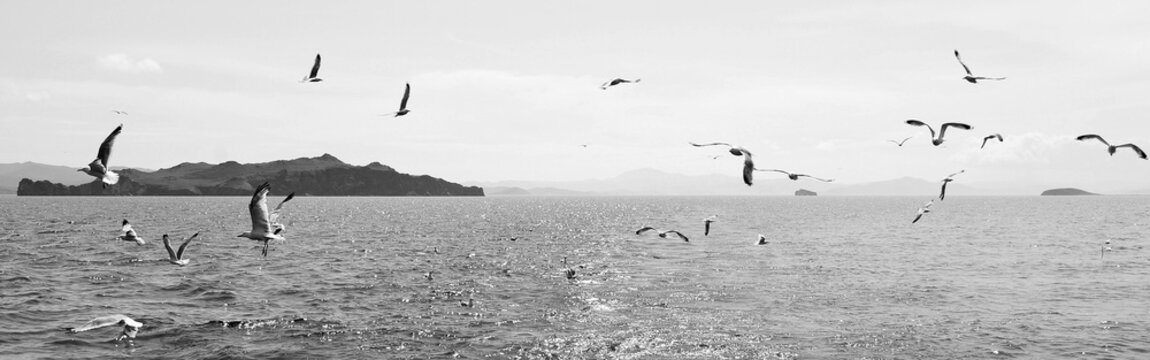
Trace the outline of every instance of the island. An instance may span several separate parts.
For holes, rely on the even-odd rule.
[[[807,189],[800,189],[796,191],[795,192],[795,196],[817,196],[817,193],[813,191],[805,190]]]
[[[1039,195],[1044,196],[1067,196],[1090,195],[1099,195],[1099,194],[1088,192],[1080,189],[1074,188],[1058,188],[1044,191]]]
[[[69,186],[42,180],[23,179],[18,183],[17,196],[88,195],[133,196],[143,195],[152,196],[240,195],[250,196],[256,187],[266,181],[272,184],[273,193],[284,195],[293,191],[299,195],[322,196],[484,196],[483,188],[462,185],[426,175],[417,176],[397,172],[392,168],[374,161],[366,166],[350,165],[329,154],[317,157],[247,164],[230,161],[216,165],[205,163],[182,163],[173,167],[149,172],[131,169],[117,170],[120,175],[119,183],[105,187],[97,180],[83,185]]]

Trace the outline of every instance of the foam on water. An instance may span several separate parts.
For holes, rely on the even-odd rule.
[[[288,241],[272,243],[268,258],[260,256],[258,243],[234,237],[249,227],[246,198],[48,198],[0,197],[0,357],[55,358],[103,358],[123,356],[203,358],[698,358],[1146,358],[1150,325],[1144,198],[1134,197],[1048,198],[1032,197],[978,198],[956,196],[936,205],[933,213],[911,226],[920,198],[689,198],[298,198],[284,209]],[[145,323],[135,341],[113,342],[119,330],[99,329],[72,335],[59,329],[118,312]],[[197,231],[202,235],[188,247],[189,267],[172,266],[157,239],[165,233],[180,239]],[[642,224],[683,231],[691,242],[633,234]],[[145,246],[114,240],[124,217],[150,242]],[[702,236],[702,217],[719,214],[710,236]],[[1100,245],[1109,238],[1114,250],[1100,258]],[[759,232],[767,236],[770,245],[753,245]],[[568,280],[563,257],[577,274]],[[460,306],[472,298],[475,307]]]

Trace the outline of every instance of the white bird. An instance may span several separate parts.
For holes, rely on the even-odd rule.
[[[137,245],[145,245],[145,240],[137,234],[127,219],[122,220],[122,230],[123,234],[117,238],[126,241],[133,241],[137,243]]]
[[[277,229],[273,231],[270,224],[270,217],[266,197],[270,189],[270,184],[266,182],[257,187],[252,197],[249,207],[252,223],[252,230],[249,232],[245,232],[237,236],[248,238],[252,240],[263,242],[263,249],[262,254],[266,257],[270,240],[285,240],[283,236],[278,235],[283,229]]]
[[[121,335],[114,340],[119,341],[125,338],[134,339],[139,329],[143,324],[121,314],[105,316],[96,318],[78,327],[72,328],[64,328],[68,331],[74,333],[116,325],[124,325]]]
[[[954,177],[965,172],[965,170],[960,170],[960,171],[949,175],[942,180],[942,184],[940,193],[939,200],[944,200],[945,197],[946,187],[948,183],[954,181],[953,177]]]
[[[1086,135],[1077,136],[1076,140],[1083,141],[1091,139],[1097,139],[1108,147],[1108,153],[1112,156],[1114,155],[1118,148],[1124,147],[1128,147],[1135,151],[1139,157],[1143,159],[1147,159],[1147,154],[1141,149],[1137,146],[1133,144],[1129,143],[1120,145],[1112,145],[1100,136],[1095,134],[1086,134]]]
[[[926,126],[931,134],[931,141],[934,146],[938,146],[944,142],[943,138],[946,132],[947,128],[952,127],[965,130],[971,130],[972,126],[961,123],[943,123],[936,137],[934,129],[929,125],[921,121],[913,119],[910,119],[905,122],[910,125],[919,126]]]
[[[769,243],[766,239],[766,237],[762,234],[758,234],[758,240],[756,244],[759,245],[766,245]]]
[[[705,229],[705,236],[708,236],[711,225],[711,223],[715,222],[716,220],[717,215],[713,215],[709,217],[708,217],[703,220],[704,221]]]
[[[318,77],[318,72],[320,68],[321,60],[321,56],[317,53],[315,59],[314,64],[308,76],[306,76],[300,81],[301,83],[308,82],[319,82],[324,80]]]
[[[962,78],[971,83],[977,83],[978,80],[1005,80],[1007,77],[999,77],[995,78],[989,77],[978,77],[974,76],[969,68],[962,60],[957,50],[954,50],[954,54],[956,58],[960,63],[963,67],[967,75]]]
[[[689,240],[686,236],[679,232],[675,230],[670,230],[662,231],[649,226],[646,226],[636,231],[636,234],[639,235],[649,231],[656,231],[659,237],[663,238],[667,238],[668,234],[672,234],[680,238],[686,242],[689,242]]]
[[[184,258],[184,253],[186,248],[192,240],[198,236],[198,232],[197,232],[183,242],[176,251],[173,251],[169,238],[167,234],[163,234],[162,239],[164,245],[169,255],[169,262],[176,265],[184,266],[188,264],[190,260]]]
[[[985,137],[984,137],[981,147],[980,145],[980,149],[984,148],[988,140],[992,139],[996,139],[1001,142],[1003,142],[1003,138],[1001,134],[995,134],[989,135]]]
[[[805,174],[793,173],[778,169],[754,169],[757,171],[772,172],[776,172],[784,174],[791,180],[798,180],[799,177],[808,177],[814,180],[825,182],[833,182],[835,179],[825,179]]]
[[[606,82],[601,85],[601,89],[605,90],[610,87],[625,83],[638,83],[642,79],[629,80],[620,78],[616,78],[607,82]]]
[[[901,147],[902,146],[906,143],[905,142],[914,137],[912,135],[911,137],[907,137],[900,141],[892,140],[887,140]]]
[[[1102,247],[1101,252],[1101,258],[1105,258],[1104,257],[1106,251],[1110,251],[1112,250],[1110,246],[1110,240],[1106,240]]]
[[[98,151],[96,159],[91,162],[87,168],[78,169],[77,171],[83,172],[102,181],[102,187],[106,188],[109,185],[115,185],[118,181],[119,175],[108,168],[108,164],[114,142],[116,137],[122,131],[122,123],[103,141]]]
[[[729,147],[729,152],[735,156],[744,156],[743,179],[744,183],[748,186],[752,186],[753,178],[754,165],[751,152],[745,148],[731,145],[727,143],[717,142],[702,144],[698,144],[691,142],[690,145],[697,147],[713,146],[720,145]]]
[[[933,199],[932,199],[918,209],[915,217],[912,221],[912,224],[917,222],[925,214],[931,212],[930,208],[933,204]]]

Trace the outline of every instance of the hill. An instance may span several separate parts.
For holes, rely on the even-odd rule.
[[[48,165],[31,162],[0,164],[0,193],[15,193],[19,183],[22,178],[43,179],[61,183],[67,185],[77,185],[89,182],[94,178],[76,170],[80,167],[75,168],[52,165]]]
[[[215,165],[204,163],[182,163],[171,168],[147,172],[131,169],[120,170],[121,177],[118,184],[104,188],[95,180],[75,187],[44,180],[36,181],[26,178],[19,182],[17,194],[22,196],[37,195],[249,195],[259,183],[269,180],[278,191],[294,191],[301,195],[326,196],[483,196],[483,189],[476,187],[468,187],[425,175],[417,176],[400,173],[387,166],[374,162],[365,166],[350,165],[329,154],[318,157],[247,164],[230,161]]]
[[[1099,194],[1088,192],[1080,189],[1074,188],[1058,188],[1044,191],[1039,195],[1044,196],[1065,196],[1088,195],[1099,195]]]

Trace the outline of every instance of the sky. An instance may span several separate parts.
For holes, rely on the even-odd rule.
[[[1150,3],[1135,1],[960,1],[763,1],[679,2],[657,1],[443,1],[412,2],[192,1],[7,1],[0,4],[0,36],[6,48],[0,68],[0,163],[33,162],[81,167],[92,161],[101,140],[119,124],[125,126],[115,145],[110,165],[159,169],[185,162],[261,162],[331,154],[355,166],[377,161],[406,173],[430,175],[461,183],[509,180],[556,181],[607,178],[641,167],[688,175],[720,173],[738,177],[743,162],[719,148],[692,148],[687,142],[728,142],[752,150],[759,168],[778,168],[856,183],[911,177],[936,180],[965,169],[963,181],[990,186],[1034,185],[1112,191],[1150,188],[1150,163],[1125,149],[1110,157],[1101,143],[1074,141],[1078,135],[1096,132],[1112,142],[1150,146]],[[907,119],[971,124],[972,131],[949,131],[943,146],[931,146],[926,129],[904,124]],[[1009,77],[1004,81],[969,84],[952,53],[956,48],[976,75]],[[413,86],[408,115],[396,118],[385,114],[396,111],[406,82]],[[318,52],[324,56],[319,83],[300,83]],[[615,77],[643,80],[603,90],[598,85]],[[1000,132],[1006,140],[978,149],[984,136]],[[903,148],[886,141],[914,136]]]

